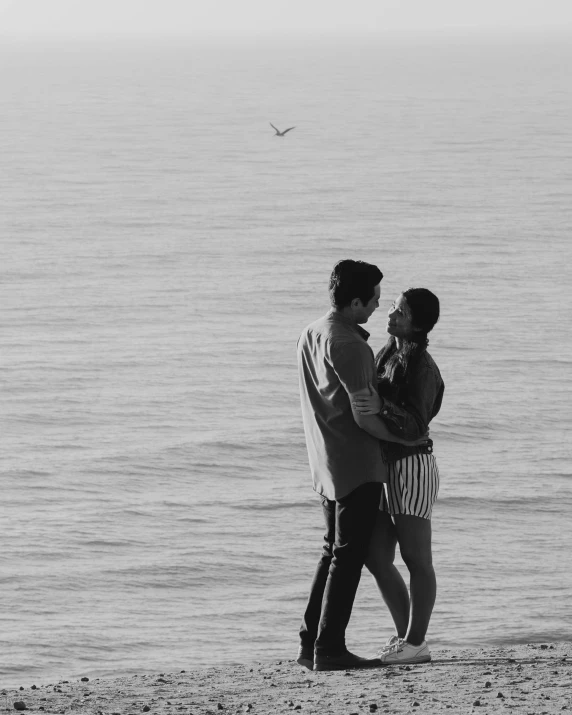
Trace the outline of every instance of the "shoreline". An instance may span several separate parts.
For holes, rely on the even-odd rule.
[[[392,666],[360,671],[313,672],[299,666],[294,659],[235,666],[224,666],[113,678],[80,679],[37,686],[1,689],[0,709],[9,711],[22,710],[21,702],[28,711],[47,714],[133,715],[140,712],[203,715],[231,713],[249,713],[263,715],[286,712],[346,715],[366,713],[479,712],[481,708],[490,712],[537,713],[572,712],[572,642],[555,643],[464,649],[438,649],[432,652],[433,661],[427,664]]]

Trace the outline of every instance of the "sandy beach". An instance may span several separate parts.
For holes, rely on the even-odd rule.
[[[367,713],[435,713],[502,712],[546,714],[572,710],[572,643],[546,643],[482,649],[435,650],[432,663],[412,666],[391,666],[368,671],[311,672],[288,660],[231,667],[185,670],[179,672],[136,675],[114,679],[89,679],[89,673],[79,680],[45,684],[22,684],[19,689],[2,690],[2,709],[64,714],[126,715],[132,713],[184,713],[188,715],[208,715],[212,713],[251,713],[257,715],[293,712],[344,715]]]

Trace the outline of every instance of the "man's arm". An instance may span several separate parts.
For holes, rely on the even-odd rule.
[[[359,427],[378,439],[386,441],[395,442],[403,444],[407,444],[405,441],[394,435],[389,431],[379,416],[375,415],[363,415],[352,410],[355,422]]]
[[[357,425],[362,429],[378,439],[401,444],[408,446],[416,446],[420,444],[424,444],[428,438],[427,434],[423,435],[418,439],[410,441],[399,437],[391,433],[379,415],[364,415],[356,411],[352,405],[352,414]],[[350,400],[353,404],[353,399],[364,393],[363,391],[359,393],[350,394]]]
[[[375,390],[376,375],[375,366],[372,352],[365,342],[357,341],[350,343],[332,344],[330,357],[334,369],[341,383],[348,395],[353,417],[357,425],[372,436],[378,439],[411,446],[423,445],[427,440],[427,435],[413,441],[408,441],[399,436],[392,434],[378,415],[364,415],[357,412],[351,403],[357,396],[370,393],[371,384]]]

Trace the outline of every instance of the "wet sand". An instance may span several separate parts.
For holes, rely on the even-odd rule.
[[[111,679],[89,679],[89,673],[82,680],[66,681],[44,685],[22,684],[21,688],[1,690],[0,708],[12,711],[24,708],[35,713],[102,715],[128,715],[136,713],[202,715],[233,713],[249,713],[259,715],[294,712],[345,715],[369,713],[499,713],[503,712],[545,714],[572,711],[572,643],[549,643],[477,649],[434,650],[432,663],[407,666],[389,666],[369,671],[312,672],[299,666],[292,660],[188,670],[150,675],[136,675]]]

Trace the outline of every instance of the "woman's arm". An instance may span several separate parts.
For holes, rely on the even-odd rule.
[[[369,416],[377,414],[383,419],[385,425],[392,434],[401,438],[403,444],[420,438],[428,433],[429,422],[439,409],[442,400],[443,386],[442,380],[429,365],[422,365],[417,368],[409,380],[403,401],[399,405],[384,398],[380,398],[375,394],[365,395],[362,391],[353,401],[353,408],[363,416]]]

